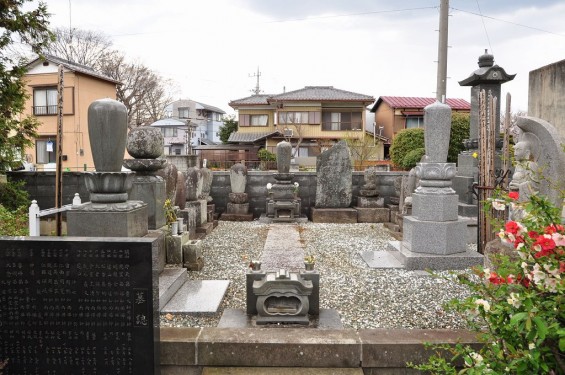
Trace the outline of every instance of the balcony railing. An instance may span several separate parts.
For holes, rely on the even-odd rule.
[[[322,130],[327,131],[357,131],[362,130],[362,122],[323,122],[322,125]]]
[[[57,105],[50,105],[48,106],[34,106],[33,109],[33,113],[35,116],[46,115],[56,115],[57,113]]]

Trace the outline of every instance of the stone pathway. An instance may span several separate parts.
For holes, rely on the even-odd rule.
[[[295,224],[271,224],[261,257],[261,269],[265,271],[275,271],[282,268],[288,271],[298,271],[304,268],[304,247],[300,239],[299,226]]]

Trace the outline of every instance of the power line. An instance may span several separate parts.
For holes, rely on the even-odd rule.
[[[510,24],[542,32],[562,37],[565,37],[565,35],[553,32],[538,28],[518,23],[501,19],[485,15],[475,13],[475,12],[468,11],[456,8],[451,8],[451,9],[481,17],[486,18],[493,20]]]
[[[305,21],[318,19],[322,19],[343,17],[358,16],[362,16],[376,14],[393,13],[409,11],[420,10],[433,9],[437,9],[439,6],[431,6],[427,7],[423,7],[411,8],[388,10],[380,11],[375,11],[355,13],[344,14],[334,15],[320,16],[304,18],[291,19],[270,21],[264,22],[265,23],[280,23],[301,21]]]
[[[480,1],[476,0],[478,10],[479,10],[480,15],[483,26],[489,46],[492,55],[493,54],[494,56],[494,51],[491,44],[489,35],[487,30],[486,25],[484,21],[484,16],[483,18],[482,12],[480,8],[479,2]]]

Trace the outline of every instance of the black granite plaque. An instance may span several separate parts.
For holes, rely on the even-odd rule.
[[[89,238],[70,237],[66,238],[48,237],[0,237],[0,361],[8,360],[3,375],[48,374],[159,374],[158,279],[152,268],[152,254],[156,239],[144,238]]]

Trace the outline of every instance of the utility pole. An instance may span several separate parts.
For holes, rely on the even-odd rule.
[[[64,73],[63,66],[59,64],[58,71],[59,76],[58,83],[58,88],[57,125],[56,148],[57,146],[56,155],[56,176],[55,189],[56,193],[55,200],[55,208],[62,208],[62,186],[63,182],[62,159],[63,116],[63,109]],[[56,212],[56,233],[58,237],[62,235],[62,212]]]
[[[448,34],[449,0],[440,0],[440,12],[438,52],[437,86],[436,89],[436,100],[442,102],[446,99],[447,62]]]
[[[250,73],[249,77],[255,77],[257,78],[256,87],[250,91],[256,95],[258,95],[260,94],[262,90],[260,90],[260,79],[261,73],[259,70],[259,66],[257,69],[257,72],[252,75]]]

